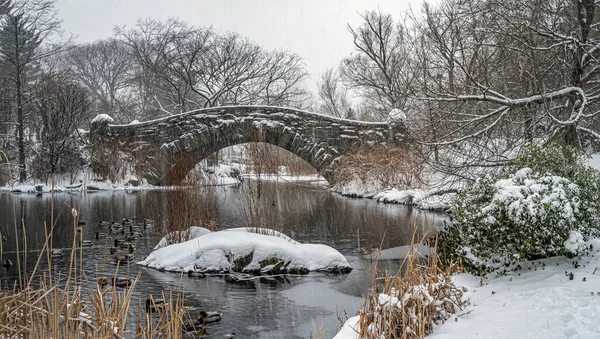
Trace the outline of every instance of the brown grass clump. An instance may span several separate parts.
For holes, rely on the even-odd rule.
[[[424,162],[422,158],[407,145],[400,147],[390,147],[362,148],[341,158],[334,172],[335,182],[342,185],[359,179],[364,184],[378,184],[385,188],[389,187],[410,188],[418,187],[420,183],[420,177]]]
[[[452,270],[442,270],[437,264],[439,259],[434,249],[428,256],[425,263],[420,263],[420,255],[416,250],[413,233],[412,249],[402,263],[401,271],[392,276],[387,271],[383,277],[376,277],[373,272],[374,283],[366,298],[365,304],[360,312],[360,337],[365,339],[376,338],[401,338],[405,339],[422,338],[431,333],[435,324],[442,323],[458,311],[463,309],[467,302],[463,298],[463,291],[454,285],[451,279]]]

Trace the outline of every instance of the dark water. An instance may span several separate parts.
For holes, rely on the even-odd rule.
[[[303,277],[290,277],[285,282],[257,281],[249,285],[227,284],[221,277],[191,278],[144,268],[131,264],[119,268],[119,276],[142,274],[135,291],[135,297],[142,302],[151,294],[156,296],[170,288],[176,289],[181,285],[185,292],[186,303],[192,311],[209,310],[220,310],[224,313],[222,321],[208,327],[208,338],[222,338],[225,333],[236,332],[238,338],[313,338],[320,328],[325,330],[324,339],[333,337],[341,324],[340,320],[355,315],[370,285],[371,249],[379,247],[388,248],[410,244],[414,224],[418,235],[439,226],[444,216],[415,210],[405,206],[379,204],[369,199],[349,199],[318,189],[289,184],[263,183],[271,191],[270,195],[263,193],[273,216],[269,219],[274,228],[301,242],[322,243],[333,247],[345,255],[354,270],[350,274],[337,276],[313,273]],[[154,198],[167,193],[159,191],[115,192],[61,193],[55,195],[55,214],[64,208],[54,231],[53,248],[70,248],[73,240],[73,220],[70,209],[74,207],[80,210],[80,218],[87,221],[81,232],[83,239],[93,240],[93,245],[83,251],[84,271],[91,281],[95,281],[101,266],[111,273],[116,266],[102,264],[112,260],[105,250],[106,242],[112,243],[113,237],[97,240],[93,236],[98,230],[96,223],[101,220],[118,220],[135,216],[139,219],[156,216]],[[28,248],[27,269],[30,272],[44,243],[44,221],[50,222],[51,195],[16,194],[0,193],[0,230],[7,239],[3,245],[3,259],[9,258],[16,264],[8,271],[0,269],[0,278],[3,285],[11,283],[17,278],[15,237],[22,239],[21,218],[24,222]],[[248,218],[247,206],[249,202],[242,187],[221,187],[215,190],[218,197],[216,223],[220,229],[246,226]],[[148,254],[162,236],[157,228],[143,231],[144,235],[136,241],[135,260],[140,260]],[[399,264],[398,260],[384,260],[379,266],[396,271]],[[66,256],[54,260],[56,267],[64,271],[69,260]],[[42,264],[41,271],[48,268]]]

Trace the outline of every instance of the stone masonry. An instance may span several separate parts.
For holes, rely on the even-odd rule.
[[[291,152],[306,161],[331,183],[334,179],[332,175],[337,159],[359,147],[396,144],[404,141],[404,127],[400,124],[395,124],[354,121],[287,108],[255,106],[229,106],[192,111],[155,120],[125,125],[110,124],[112,119],[94,119],[90,125],[90,138],[93,150],[103,150],[105,145],[118,143],[121,152],[136,152],[139,164],[149,182],[156,185],[171,185],[180,183],[196,164],[220,149],[239,144],[251,142],[265,142],[278,146]]]

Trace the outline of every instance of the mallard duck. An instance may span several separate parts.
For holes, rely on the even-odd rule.
[[[127,287],[131,286],[132,282],[130,279],[122,277],[114,277],[112,281],[112,285],[118,287]]]
[[[117,248],[113,247],[109,248],[109,252],[112,256],[113,255],[117,252]]]
[[[124,240],[119,239],[115,239],[114,242],[114,247],[127,249],[128,248],[133,245],[131,243]]]
[[[129,254],[122,257],[115,256],[114,259],[115,263],[120,264],[124,263],[128,263],[133,260],[133,254]]]
[[[90,240],[83,240],[82,242],[82,246],[92,246],[92,241]]]
[[[133,253],[134,252],[136,248],[135,245],[131,244],[127,249],[129,253]]]
[[[236,333],[234,332],[230,333],[226,334],[225,333],[224,338],[229,339],[234,338],[236,335]]]
[[[203,311],[201,311],[197,318],[197,321],[206,324],[220,321],[221,319],[222,314],[221,312],[213,311],[209,312]]]
[[[147,313],[155,313],[163,311],[167,306],[167,304],[164,299],[155,299],[147,298],[145,304],[145,308]]]
[[[205,275],[203,273],[191,270],[190,269],[187,273],[187,276],[190,277],[197,277],[204,278]]]
[[[96,232],[95,235],[95,237],[97,240],[102,237],[106,237],[107,235],[106,233],[100,232]]]
[[[111,225],[112,224],[108,221],[99,221],[97,225],[97,226],[102,227],[106,227]]]
[[[77,226],[76,230],[78,231],[76,232],[81,232],[82,231],[82,227],[81,226]]]
[[[79,220],[78,223],[79,227],[80,226],[86,225],[86,221],[82,220]]]
[[[103,276],[103,277],[98,278],[97,283],[98,285],[102,287],[108,284],[109,282],[109,280],[107,278]]]
[[[6,259],[5,261],[4,259],[3,265],[7,270],[11,268],[12,266],[13,265],[11,260],[10,259]]]

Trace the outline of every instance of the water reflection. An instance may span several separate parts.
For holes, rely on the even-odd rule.
[[[322,243],[332,246],[345,255],[354,269],[349,275],[335,276],[314,273],[304,277],[291,277],[280,283],[257,280],[248,285],[228,284],[220,277],[194,278],[142,268],[130,263],[120,268],[120,276],[134,276],[140,273],[141,279],[136,288],[134,305],[147,298],[148,294],[159,295],[163,289],[182,287],[185,292],[186,303],[194,313],[204,310],[220,310],[224,312],[223,321],[208,327],[208,333],[215,338],[234,331],[242,338],[308,338],[321,326],[327,331],[324,337],[332,337],[340,325],[338,318],[354,315],[361,303],[370,284],[371,259],[368,253],[382,244],[384,248],[401,246],[410,243],[413,225],[417,225],[419,236],[442,222],[441,216],[412,209],[404,206],[379,204],[365,199],[349,199],[318,189],[289,184],[264,183],[261,206],[263,213],[273,213],[266,221],[274,228],[283,232],[302,242]],[[94,239],[99,220],[119,221],[123,218],[135,216],[139,219],[151,217],[152,198],[165,193],[160,191],[138,192],[91,192],[79,194],[57,193],[54,202],[55,216],[60,214],[54,230],[53,244],[54,248],[70,248],[75,233],[70,208],[74,207],[80,210],[81,219],[88,221],[81,231],[82,238],[92,240],[92,246],[84,249],[83,256],[85,273],[93,283],[101,266],[111,261],[105,246],[112,238]],[[31,271],[37,257],[36,251],[44,247],[44,221],[50,230],[51,195],[14,194],[1,193],[0,198],[0,230],[7,239],[3,247],[3,257],[16,261],[16,247],[15,236],[20,239],[26,234],[28,250],[27,270]],[[218,187],[215,221],[221,229],[244,226],[248,221],[247,198],[242,187]],[[148,254],[162,235],[149,228],[136,242],[135,259],[139,260]],[[0,278],[5,286],[19,276],[17,270],[13,268],[7,272],[0,269]],[[380,263],[385,269],[398,270],[398,260],[385,260]],[[64,269],[69,260],[65,257],[53,259],[56,269]],[[115,265],[104,265],[109,274],[113,272]]]

